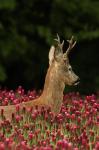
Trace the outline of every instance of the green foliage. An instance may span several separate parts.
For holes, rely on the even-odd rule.
[[[16,4],[16,0],[1,0],[0,3],[0,9],[14,9]]]
[[[6,77],[6,72],[5,74],[4,66],[3,68],[1,64],[0,67],[0,81],[5,81]]]
[[[99,23],[99,3],[98,1],[86,0],[81,1],[77,0],[71,1],[73,0],[66,0],[68,1],[60,0],[55,0],[53,4],[53,7],[51,17],[53,25],[53,26],[57,31],[61,28],[62,31],[61,32],[65,37],[69,36],[73,33],[74,34],[78,37],[79,40],[88,39],[86,40],[91,39],[99,37],[99,27],[98,29]]]
[[[96,0],[85,0],[81,1],[77,0],[52,0],[54,1],[46,0],[31,0],[27,1],[21,0],[15,1],[17,0],[2,0],[0,3],[0,79],[1,83],[3,83],[8,86],[12,84],[12,87],[22,84],[26,87],[33,87],[33,85],[38,88],[42,87],[44,80],[44,75],[45,75],[48,63],[48,50],[54,39],[57,32],[63,39],[68,39],[73,34],[76,38],[78,42],[76,54],[73,57],[74,60],[72,65],[76,68],[76,72],[80,73],[83,82],[90,82],[90,80],[93,80],[93,85],[96,83],[98,74],[96,76],[93,71],[91,71],[97,61],[95,61],[91,66],[90,64],[93,59],[93,54],[95,58],[97,54],[93,53],[95,48],[97,50],[99,35],[99,2]],[[91,72],[91,77],[86,78],[86,71],[89,67],[89,75]],[[90,83],[87,87],[88,91],[90,91]],[[88,52],[88,57],[86,57],[86,52]],[[80,66],[76,66],[79,62]],[[94,47],[94,43],[96,46]],[[89,64],[87,63],[89,60]],[[97,69],[97,67],[93,70]],[[92,79],[94,75],[94,79]]]

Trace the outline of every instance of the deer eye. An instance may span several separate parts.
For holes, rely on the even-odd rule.
[[[72,68],[70,67],[67,69],[70,71],[72,71]]]

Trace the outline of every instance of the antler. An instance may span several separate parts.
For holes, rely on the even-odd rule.
[[[60,39],[60,38],[58,34],[57,35],[57,39],[54,39],[56,42],[57,40],[58,46],[60,49],[62,53],[64,43],[64,39],[61,44]]]
[[[70,40],[67,40],[67,41],[69,44],[69,46],[66,52],[66,55],[68,55],[72,48],[75,46],[76,42],[77,41],[73,42],[74,37],[72,36]]]

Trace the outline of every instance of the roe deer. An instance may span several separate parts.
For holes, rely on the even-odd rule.
[[[68,56],[72,48],[75,46],[76,42],[73,41],[73,35],[70,40],[67,40],[68,44],[69,42],[69,47],[68,47],[66,52],[64,54],[63,51],[64,40],[61,44],[59,36],[57,34],[57,39],[55,39],[57,43],[56,42],[56,46],[51,46],[49,53],[49,67],[46,75],[44,89],[40,97],[34,100],[32,100],[28,102],[24,102],[20,104],[20,107],[24,107],[28,108],[29,107],[38,105],[38,107],[44,106],[48,107],[50,106],[52,111],[56,114],[59,113],[62,104],[63,98],[63,92],[66,84],[67,85],[77,85],[79,82],[79,77],[74,73],[70,64],[69,65],[69,60]],[[7,106],[0,106],[0,112],[2,108],[3,110],[4,108],[4,114],[7,119],[11,119],[11,114],[16,111],[15,105],[11,105]]]

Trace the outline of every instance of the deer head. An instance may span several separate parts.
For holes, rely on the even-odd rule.
[[[56,69],[57,75],[58,76],[61,78],[61,82],[62,80],[64,84],[65,82],[65,85],[77,85],[79,82],[79,78],[73,71],[71,66],[69,62],[69,57],[68,57],[71,50],[72,50],[76,43],[76,41],[74,41],[74,37],[72,36],[70,40],[68,40],[66,41],[70,44],[69,45],[65,53],[63,53],[63,50],[64,40],[61,44],[59,36],[57,34],[57,39],[55,39],[57,43],[56,47],[54,46],[53,45],[50,49],[49,56],[49,64],[50,66],[54,65],[55,69]]]

